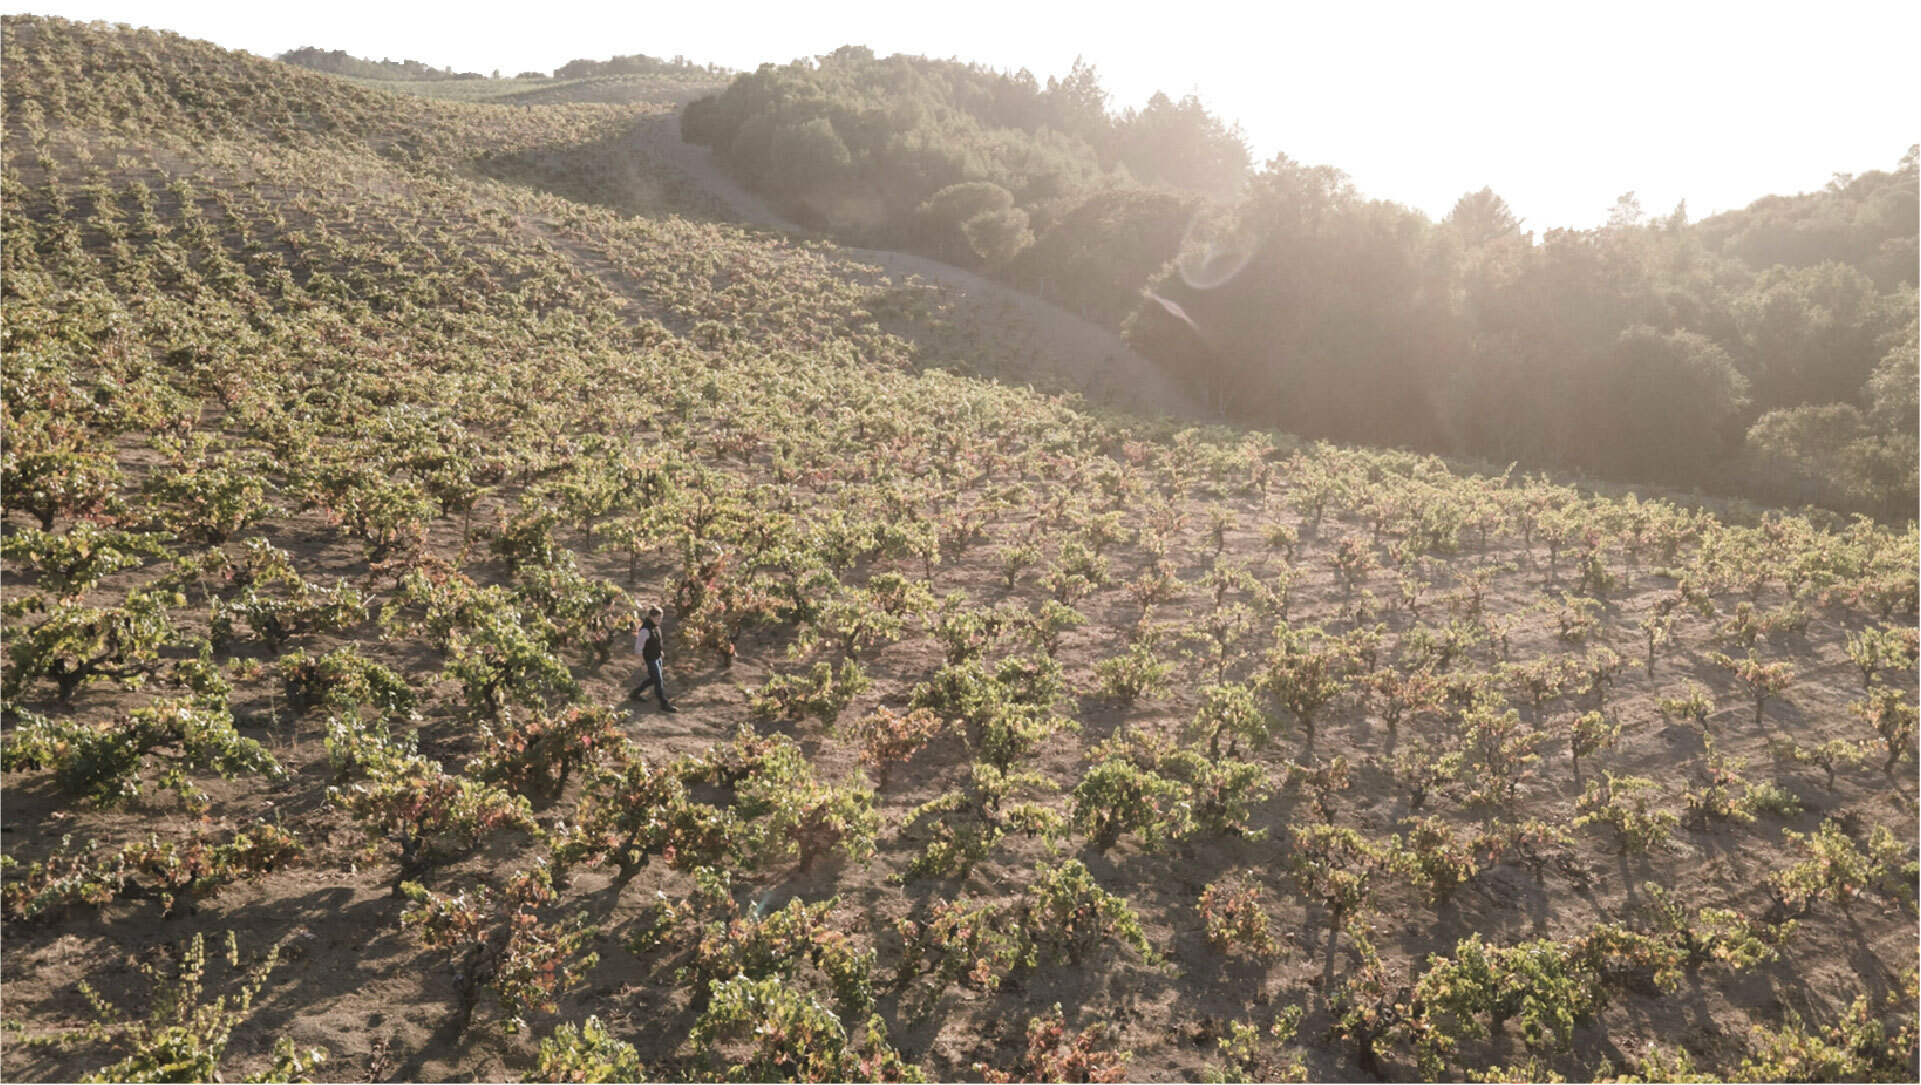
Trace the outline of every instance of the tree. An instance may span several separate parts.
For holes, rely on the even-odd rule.
[[[1753,385],[1754,405],[1761,410],[1851,401],[1860,391],[1884,352],[1876,347],[1890,324],[1889,314],[1879,300],[1873,281],[1855,267],[1831,261],[1804,268],[1774,267],[1762,273],[1734,311],[1746,349],[1746,371]]]
[[[1515,217],[1506,201],[1494,193],[1490,186],[1480,190],[1462,195],[1443,221],[1443,225],[1452,229],[1467,247],[1478,247],[1490,241],[1516,233],[1522,221]]]
[[[1703,478],[1731,447],[1747,402],[1747,382],[1726,352],[1703,335],[1685,331],[1661,332],[1647,325],[1635,325],[1619,333],[1612,354],[1593,371],[1586,403],[1594,446],[1582,458],[1617,477],[1690,479]]]
[[[852,164],[852,156],[827,117],[815,117],[798,124],[778,127],[773,134],[770,150],[772,167],[779,173],[784,187],[803,193],[832,185],[841,179]]]
[[[939,191],[916,212],[918,234],[944,260],[968,262],[1003,262],[1030,240],[1025,213],[1015,208],[1013,195],[1001,186],[986,180],[949,185]]]
[[[1142,110],[1125,113],[1117,128],[1119,159],[1136,178],[1148,184],[1163,184],[1220,199],[1231,198],[1246,180],[1249,170],[1249,151],[1239,125],[1230,126],[1208,112],[1195,95],[1188,95],[1177,103],[1163,93],[1156,93]]]

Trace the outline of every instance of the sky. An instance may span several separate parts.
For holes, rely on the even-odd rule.
[[[572,0],[442,3],[347,0],[312,3],[211,0],[0,0],[0,9],[159,27],[267,56],[305,45],[486,73],[553,69],[571,59],[642,53],[746,69],[855,44],[1031,71],[1042,79],[1066,73],[1078,55],[1095,65],[1117,108],[1141,105],[1154,91],[1198,95],[1211,110],[1242,126],[1258,165],[1275,154],[1342,169],[1361,192],[1443,216],[1461,194],[1491,185],[1534,230],[1599,225],[1619,196],[1633,190],[1649,213],[1666,214],[1685,198],[1691,218],[1743,206],[1762,195],[1818,190],[1835,174],[1892,168],[1921,134],[1914,44],[1921,39],[1921,2],[1659,3],[1540,0],[1530,3],[1213,2],[867,2],[589,3]]]

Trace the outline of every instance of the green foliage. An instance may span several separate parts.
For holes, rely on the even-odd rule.
[[[1862,848],[1832,819],[1825,819],[1813,834],[1784,830],[1785,839],[1808,858],[1768,874],[1768,888],[1779,909],[1789,915],[1803,915],[1817,898],[1848,908],[1864,891],[1873,890],[1913,907],[1915,882],[1921,871],[1912,857],[1912,848],[1900,842],[1885,826],[1874,826]]]
[[[591,1015],[577,1029],[571,1024],[560,1024],[549,1037],[541,1038],[537,1068],[526,1080],[536,1082],[581,1083],[588,1085],[622,1082],[645,1081],[639,1056],[632,1044],[615,1039],[597,1016]]]
[[[1407,877],[1426,897],[1430,904],[1446,901],[1455,890],[1475,877],[1482,869],[1498,860],[1504,848],[1503,841],[1495,834],[1459,834],[1438,818],[1426,817],[1411,821],[1403,838],[1397,835],[1388,860],[1391,868]]]
[[[1266,670],[1261,679],[1261,688],[1285,708],[1311,739],[1316,714],[1344,690],[1348,667],[1345,655],[1329,645],[1330,638],[1316,626],[1295,630],[1282,623],[1276,632],[1274,649],[1268,654]]]
[[[1878,687],[1870,690],[1867,699],[1849,704],[1851,714],[1869,721],[1887,752],[1886,769],[1891,772],[1903,758],[1914,758],[1918,715],[1916,705],[1908,703],[1903,690],[1889,687]]]
[[[1476,934],[1459,942],[1452,958],[1434,958],[1415,983],[1412,994],[1432,1026],[1418,1044],[1424,1061],[1449,1058],[1463,1039],[1484,1038],[1510,1021],[1518,1021],[1520,1038],[1529,1048],[1569,1048],[1575,1027],[1597,1010],[1605,998],[1598,977],[1562,944],[1544,938],[1507,947],[1489,946]]]
[[[991,992],[999,988],[1004,978],[1021,962],[1021,931],[1011,926],[1001,907],[991,903],[976,905],[965,897],[950,901],[934,901],[920,919],[902,918],[896,925],[903,943],[898,965],[899,982],[906,985],[921,976],[920,1006],[928,1012],[943,991],[958,982]]]
[[[1745,759],[1728,757],[1717,751],[1712,739],[1708,737],[1702,765],[1697,771],[1700,788],[1690,786],[1684,794],[1690,822],[1696,824],[1712,821],[1741,824],[1753,823],[1757,806],[1756,790],[1738,772],[1746,763]],[[1737,786],[1743,790],[1737,795]]]
[[[914,878],[953,875],[964,877],[1011,831],[1053,843],[1066,837],[1069,824],[1056,810],[1032,800],[1009,802],[1017,796],[1043,794],[1056,788],[1045,776],[1034,772],[1005,772],[985,762],[974,763],[968,783],[963,789],[951,790],[915,807],[904,820],[904,826],[913,831],[931,831],[932,838],[921,854],[907,866],[905,877]]]
[[[1020,904],[1024,964],[1031,968],[1041,961],[1079,965],[1101,942],[1114,941],[1132,947],[1146,964],[1157,965],[1162,961],[1141,928],[1138,917],[1122,897],[1104,891],[1080,861],[1069,859],[1056,866],[1039,863]]]
[[[678,869],[695,869],[724,861],[736,836],[738,817],[730,810],[693,800],[687,784],[697,779],[702,766],[695,763],[655,766],[631,752],[613,768],[597,767],[585,780],[572,827],[552,841],[556,871],[611,858],[624,882],[658,855]]]
[[[1475,697],[1474,703],[1461,715],[1458,723],[1467,764],[1476,785],[1469,797],[1470,802],[1500,807],[1512,802],[1520,784],[1532,775],[1532,767],[1540,758],[1534,750],[1548,738],[1546,732],[1532,729],[1522,722],[1517,711],[1506,708],[1504,702],[1497,697]]]
[[[165,700],[130,711],[122,720],[93,726],[74,718],[49,718],[26,712],[0,757],[7,770],[52,769],[56,785],[68,796],[87,798],[107,807],[137,798],[146,786],[141,771],[159,768],[158,786],[175,793],[189,810],[203,809],[207,799],[189,777],[197,773],[215,773],[226,779],[249,773],[277,778],[285,774],[276,760],[259,744],[238,734],[226,705],[196,700]]]
[[[367,619],[369,611],[361,591],[342,582],[325,589],[290,572],[259,578],[248,584],[235,599],[218,601],[213,608],[212,641],[220,649],[238,640],[237,622],[244,622],[253,635],[262,641],[270,653],[279,653],[293,636],[310,633],[342,632]],[[283,588],[284,595],[269,590],[276,586]]]
[[[369,854],[377,853],[383,840],[396,847],[399,867],[393,881],[393,894],[399,896],[405,883],[418,879],[424,872],[477,845],[486,834],[511,827],[538,834],[527,799],[476,780],[443,772],[440,764],[393,746],[367,745],[360,748],[366,781],[328,789],[329,801],[359,821],[372,837],[365,848]]]
[[[1227,876],[1205,886],[1197,904],[1209,943],[1224,953],[1244,952],[1258,961],[1272,961],[1286,954],[1286,949],[1271,935],[1269,915],[1263,905],[1264,891],[1246,872],[1232,872]]]
[[[760,980],[739,977],[711,982],[707,1005],[689,1035],[695,1054],[709,1067],[736,1081],[920,1081],[925,1079],[887,1043],[885,1025],[877,1015],[866,1020],[864,1037],[855,1043],[838,1017],[815,997],[772,978]]]
[[[837,669],[827,662],[819,662],[805,675],[775,675],[752,696],[748,711],[756,720],[771,721],[810,717],[831,728],[849,703],[871,684],[859,664],[849,657]]]
[[[1409,743],[1396,750],[1388,768],[1395,782],[1406,794],[1410,811],[1422,809],[1430,792],[1460,777],[1466,760],[1461,750],[1448,750],[1438,754],[1423,743]]]
[[[1373,874],[1387,867],[1391,857],[1388,849],[1369,840],[1355,830],[1323,823],[1292,826],[1288,865],[1302,894],[1327,909],[1331,926],[1337,931],[1346,918],[1365,906],[1371,897]]]
[[[100,996],[85,980],[78,989],[96,1018],[83,1032],[39,1042],[69,1042],[69,1036],[106,1044],[129,1052],[120,1060],[83,1079],[90,1082],[160,1082],[217,1080],[234,1029],[251,1015],[253,1003],[279,961],[282,946],[276,944],[264,958],[241,972],[240,953],[232,931],[227,934],[225,960],[233,975],[232,988],[207,1003],[205,978],[209,961],[204,936],[197,933],[181,951],[172,977],[163,977],[161,967],[148,960],[135,965],[152,987],[151,1005],[145,1017],[137,1020]],[[300,1050],[283,1037],[275,1042],[271,1066],[260,1074],[242,1080],[253,1082],[306,1082],[327,1056],[323,1048]]]
[[[260,457],[228,455],[204,437],[199,437],[189,451],[183,448],[173,454],[171,468],[148,476],[141,485],[145,495],[165,506],[159,510],[161,522],[177,535],[192,542],[213,545],[222,544],[275,511],[262,478],[266,464]]]
[[[1261,749],[1272,737],[1272,722],[1257,700],[1254,689],[1242,684],[1205,686],[1201,691],[1201,705],[1189,727],[1192,737],[1206,737],[1210,756],[1219,756],[1222,738],[1227,738],[1227,754],[1232,757],[1244,743],[1253,750]]]
[[[1754,722],[1757,727],[1761,725],[1765,703],[1793,684],[1796,675],[1794,667],[1786,661],[1764,662],[1752,656],[1738,659],[1716,652],[1710,657],[1713,662],[1731,672],[1748,690],[1755,706]]]
[[[1303,1082],[1308,1080],[1308,1070],[1297,1053],[1281,1060],[1261,1050],[1260,1029],[1251,1024],[1234,1021],[1228,1023],[1228,1035],[1217,1041],[1224,1063],[1210,1066],[1204,1071],[1203,1081],[1219,1083],[1285,1082]],[[1301,1006],[1290,1006],[1277,1015],[1267,1032],[1279,1044],[1286,1044],[1294,1038],[1299,1026]]]
[[[23,412],[17,400],[6,412],[7,447],[0,459],[0,504],[7,510],[24,512],[38,519],[42,531],[52,532],[57,520],[107,513],[120,504],[118,489],[123,478],[109,451],[91,443],[83,427],[44,411]]]
[[[764,899],[743,915],[729,894],[714,893],[707,896],[720,905],[705,921],[689,923],[678,939],[694,946],[688,963],[676,972],[676,980],[705,993],[716,980],[740,977],[755,979],[775,977],[800,990],[824,985],[845,1018],[871,1011],[874,999],[872,975],[876,953],[872,948],[859,948],[847,931],[829,921],[839,901],[832,899],[809,905],[795,897],[784,907],[763,913]],[[677,937],[657,927],[646,937],[646,945],[656,945]]]
[[[1693,720],[1698,727],[1705,729],[1707,719],[1715,708],[1706,690],[1697,685],[1690,683],[1688,696],[1680,698],[1659,698],[1656,703],[1659,710],[1665,717]]]
[[[531,714],[518,718],[510,711],[481,728],[482,752],[467,764],[466,772],[482,780],[502,785],[515,794],[559,795],[574,771],[622,741],[617,715],[607,707],[574,705],[552,714]]]
[[[1655,808],[1654,803],[1661,791],[1660,785],[1650,778],[1635,776],[1617,776],[1610,772],[1600,781],[1590,781],[1576,806],[1577,814],[1572,823],[1577,828],[1593,824],[1603,824],[1613,828],[1618,849],[1625,854],[1644,854],[1665,845],[1680,819],[1672,812]]]
[[[13,532],[0,541],[0,554],[37,574],[36,588],[62,600],[76,600],[111,575],[171,556],[162,536],[105,527],[90,521],[80,521],[63,533],[27,528]]]
[[[462,1020],[472,1011],[478,986],[491,988],[504,1015],[503,1026],[510,1034],[526,1028],[525,1014],[556,1012],[558,996],[583,981],[583,973],[597,963],[599,954],[582,950],[599,932],[585,923],[585,912],[551,925],[540,914],[558,902],[549,874],[543,867],[511,876],[499,892],[484,884],[470,892],[451,896],[429,892],[413,881],[402,887],[410,903],[400,918],[403,927],[414,930],[424,947],[461,954]]]
[[[1753,1051],[1730,1076],[1728,1080],[1754,1082],[1791,1081],[1906,1081],[1912,1077],[1916,1063],[1917,1031],[1914,1022],[1914,999],[1911,990],[1904,1000],[1891,992],[1883,1013],[1877,1013],[1868,996],[1860,995],[1828,1025],[1810,1025],[1798,1012],[1786,1010],[1779,1028],[1757,1027],[1752,1029]]]
[[[96,740],[156,696],[244,708],[312,769],[278,787],[245,771],[216,791],[229,827],[160,826],[82,803],[68,848],[51,771],[7,775],[38,819],[13,825],[6,888],[41,908],[171,892],[178,910],[256,857],[218,851],[267,803],[383,855],[342,875],[360,889],[389,877],[411,834],[431,889],[468,900],[543,856],[584,884],[526,911],[548,930],[640,867],[676,917],[630,1008],[659,1002],[678,966],[782,980],[836,1016],[847,1038],[821,1077],[903,1076],[899,1056],[861,1022],[861,969],[842,968],[847,1006],[806,947],[834,932],[887,975],[901,915],[927,928],[897,1013],[938,1015],[952,996],[1003,1010],[1055,979],[1026,976],[1032,863],[1060,863],[1078,806],[1088,830],[1131,796],[1072,792],[1077,784],[1157,780],[1154,837],[1193,853],[1198,882],[1143,890],[1156,860],[1090,865],[1142,926],[1201,943],[1194,898],[1214,881],[1216,934],[1284,945],[1273,878],[1309,822],[1357,833],[1373,858],[1320,841],[1370,899],[1403,908],[1488,871],[1545,876],[1549,925],[1615,836],[1569,840],[1565,768],[1534,759],[1568,740],[1587,775],[1647,771],[1673,743],[1671,801],[1713,853],[1765,852],[1781,826],[1749,824],[1786,792],[1739,778],[1765,738],[1710,706],[1673,715],[1713,724],[1706,758],[1676,729],[1636,735],[1631,767],[1602,762],[1615,723],[1631,731],[1715,648],[1797,668],[1797,745],[1909,746],[1901,634],[1915,604],[1913,531],[1711,500],[1618,498],[1515,471],[1480,475],[1426,454],[1321,445],[1240,426],[1278,408],[1320,431],[1591,472],[1684,462],[1687,487],[1810,489],[1809,459],[1859,508],[1900,492],[1913,465],[1908,295],[1829,271],[1756,283],[1675,222],[1524,237],[1491,192],[1440,224],[1360,199],[1329,173],[1277,161],[1236,208],[1136,188],[1119,176],[1205,164],[1157,124],[1108,118],[1085,70],[1052,93],[949,65],[836,57],[760,77],[742,153],[807,196],[780,211],[881,243],[949,185],[986,181],[978,208],[950,193],[940,239],[968,262],[1013,256],[992,271],[1096,321],[1150,303],[1129,339],[1230,412],[1226,425],[1140,415],[1023,387],[1059,321],[1034,338],[943,277],[882,282],[859,253],[735,230],[643,153],[673,121],[664,107],[449,104],[360,89],[159,32],[9,17],[0,228],[7,240],[3,386],[10,650],[64,605],[78,630],[144,592],[168,626],[147,648],[124,642],[53,711],[62,667],[8,667],[7,746]],[[1762,957],[1771,929],[1697,907],[1750,905],[1747,887],[1709,863],[1679,920],[1622,909],[1557,944],[1602,986],[1650,995],[1672,979]],[[1327,1008],[1360,1077],[1409,1078],[1437,1018],[1413,1000],[1423,925],[1352,912],[1335,935]],[[604,692],[635,605],[663,604],[692,711],[625,745],[567,680]],[[853,656],[873,687],[805,742],[748,735],[701,750],[685,744],[770,675]],[[1088,749],[1067,717],[1127,628],[1182,701],[1112,744]],[[1288,1050],[1251,1034],[1250,1005],[1170,1023],[1196,1045],[1161,1069],[1282,1077]],[[1463,1046],[1447,1077],[1580,1076],[1592,1066],[1514,1044]],[[1887,780],[1852,771],[1838,825],[1868,861]],[[904,888],[815,923],[783,901],[848,879]],[[772,1035],[718,1039],[711,1066],[667,1056],[680,1076],[724,1072]],[[1893,662],[1843,663],[1843,632],[1893,631]],[[122,899],[104,912],[137,955],[158,921]],[[1279,857],[1212,834],[1253,836],[1286,812],[1296,833]],[[1858,221],[1898,235],[1905,171]],[[1680,1015],[1635,1011],[1636,1036],[1673,1050]],[[1307,751],[1269,758],[1273,730],[1298,721],[1323,733]],[[1803,381],[1850,409],[1759,401]],[[374,795],[365,809],[312,808],[323,783]],[[1864,719],[1835,718],[1839,679],[1868,685]],[[1814,903],[1809,945],[1828,945],[1849,920]],[[181,747],[163,743],[132,774],[149,789]],[[291,883],[277,874],[228,897],[272,904]],[[737,696],[708,667],[740,658],[754,678]],[[1137,289],[1174,255],[1161,290],[1192,324]],[[1854,912],[1877,947],[1899,920]],[[894,103],[994,115],[987,127]],[[1753,692],[1709,667],[1715,697]],[[871,88],[858,109],[816,87]],[[994,548],[1027,551],[1000,581]],[[357,622],[344,586],[382,623]]]
[[[13,625],[7,643],[8,670],[0,689],[9,700],[19,699],[42,677],[53,682],[59,702],[64,705],[84,686],[103,680],[116,680],[134,687],[157,666],[160,650],[174,640],[175,632],[168,611],[186,604],[180,592],[136,590],[129,591],[120,604],[106,607],[87,606],[65,599],[50,600],[36,594],[16,595],[6,601],[5,614],[16,623],[30,615],[41,616],[37,622]]]
[[[128,844],[106,864],[105,873],[116,880],[123,876],[139,882],[119,889],[120,895],[135,895],[128,890],[156,898],[167,915],[172,916],[181,902],[214,894],[224,886],[248,876],[266,873],[298,862],[306,850],[296,835],[271,823],[258,821],[222,844],[211,844],[197,828],[182,842],[160,842],[150,836],[147,841]],[[24,912],[49,902],[44,892],[25,903]],[[30,869],[26,881],[31,888],[37,871]],[[48,886],[56,891],[72,886],[68,877],[66,886]]]
[[[861,765],[875,776],[876,791],[884,790],[894,766],[908,760],[946,729],[946,722],[938,715],[927,708],[917,708],[902,714],[881,706],[855,724],[852,735],[859,746]]]
[[[1190,811],[1185,805],[1186,791],[1180,785],[1126,759],[1114,758],[1093,764],[1074,789],[1072,818],[1074,826],[1088,836],[1094,847],[1103,851],[1112,847],[1122,834],[1136,834],[1145,848],[1153,850],[1169,838],[1177,839],[1188,832]]]
[[[1578,764],[1581,758],[1591,756],[1604,749],[1612,748],[1619,739],[1621,728],[1620,722],[1610,720],[1605,714],[1599,711],[1586,713],[1569,721],[1569,744],[1570,758]]]
[[[386,665],[364,658],[355,645],[345,645],[316,658],[299,649],[282,657],[277,664],[289,700],[299,705],[312,705],[343,712],[367,707],[383,717],[404,719],[412,713],[416,698],[411,685]]]
[[[1026,759],[1043,741],[1059,731],[1078,729],[1078,723],[1055,715],[1052,710],[1065,686],[1060,667],[1047,656],[1005,659],[990,672],[982,661],[946,666],[913,691],[912,707],[928,709],[967,725],[974,746],[989,764],[1005,772]]]
[[[1108,1028],[1093,1024],[1077,1033],[1068,1031],[1060,1005],[1056,1003],[1050,1012],[1030,1018],[1027,1027],[1027,1049],[1012,1069],[1000,1070],[976,1062],[974,1069],[988,1082],[1060,1081],[1065,1082],[1119,1082],[1125,1079],[1126,1064],[1131,1053],[1113,1050]]]
[[[1144,697],[1156,697],[1166,692],[1173,669],[1172,664],[1160,658],[1158,653],[1148,644],[1136,641],[1123,655],[1101,661],[1095,665],[1095,672],[1100,682],[1101,693],[1125,707],[1130,707]]]
[[[469,710],[478,717],[497,719],[515,706],[542,712],[555,700],[571,700],[580,696],[580,687],[565,664],[554,653],[550,644],[524,621],[517,609],[507,607],[482,610],[470,631],[455,631],[449,639],[450,655],[444,676],[460,682]]]
[[[838,850],[848,859],[859,862],[872,855],[880,823],[875,794],[858,775],[850,782],[831,786],[818,780],[804,754],[790,741],[775,743],[737,786],[734,812],[742,821],[737,850],[744,862],[758,865],[793,859],[803,872],[828,852]]]

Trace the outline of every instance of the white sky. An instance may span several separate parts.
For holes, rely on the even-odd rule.
[[[568,60],[640,52],[748,69],[853,44],[1031,70],[1041,78],[1064,73],[1079,54],[1096,65],[1117,106],[1139,105],[1155,90],[1198,93],[1211,109],[1244,126],[1258,163],[1275,153],[1347,171],[1361,191],[1443,215],[1461,193],[1491,184],[1533,228],[1598,225],[1618,195],[1634,189],[1649,212],[1664,214],[1685,197],[1693,217],[1741,206],[1762,195],[1819,189],[1833,173],[1891,168],[1921,134],[1914,47],[1921,38],[1921,3],[1850,0],[1722,3],[1626,2],[1439,3],[1005,2],[858,2],[592,3],[575,0],[449,3],[245,0],[0,0],[0,8],[160,27],[266,56],[304,45],[476,71],[551,70]]]

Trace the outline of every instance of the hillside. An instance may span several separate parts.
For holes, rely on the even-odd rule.
[[[511,105],[549,105],[575,103],[598,103],[619,104],[652,103],[678,106],[713,90],[714,82],[659,75],[606,75],[563,79],[435,80],[351,79],[362,86],[453,101],[480,102]]]
[[[0,921],[9,1080],[272,1074],[321,1080],[1222,1080],[1916,1077],[1916,530],[1731,504],[1710,509],[1141,411],[1143,389],[1077,395],[1069,340],[1006,325],[998,307],[837,245],[738,223],[690,165],[650,142],[672,115],[665,103],[492,104],[402,96],[157,32],[7,16],[0,174],[5,635]],[[168,982],[205,969],[203,1004],[253,990],[191,1057],[120,1021],[168,1023]],[[631,698],[635,617],[663,605],[673,715]]]
[[[1685,203],[1662,214],[1625,192],[1595,230],[1522,222],[1490,187],[1464,194],[1441,220],[1359,190],[1337,167],[1276,155],[1253,171],[1240,133],[1190,98],[1155,95],[1142,109],[1113,111],[1091,66],[1042,86],[1030,74],[852,47],[739,75],[723,90],[686,106],[681,130],[743,184],[787,214],[851,243],[911,250],[962,265],[1107,325],[1237,423],[1277,427],[1303,436],[1404,447],[1627,483],[1658,483],[1779,504],[1808,504],[1905,523],[1921,498],[1916,269],[1921,194],[1915,146],[1894,166],[1692,224]]]

